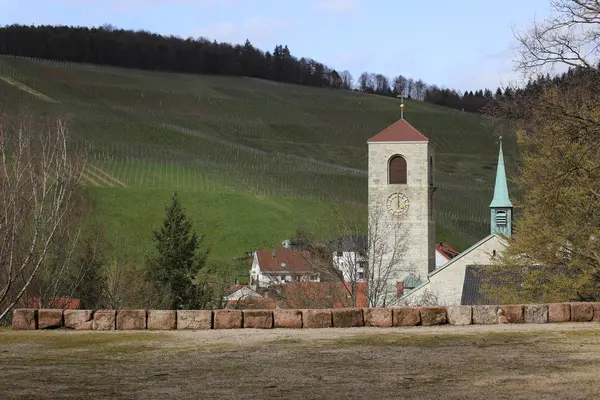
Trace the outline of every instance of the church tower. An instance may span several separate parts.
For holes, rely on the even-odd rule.
[[[433,193],[435,189],[433,180],[434,156],[433,146],[427,138],[402,118],[368,140],[368,182],[369,240],[372,245],[376,242],[385,247],[378,262],[381,266],[392,265],[393,273],[385,278],[390,286],[402,285],[405,278],[412,274],[422,282],[427,280],[428,273],[435,269],[435,222],[433,216]]]
[[[491,234],[497,233],[511,238],[512,232],[512,216],[513,206],[510,200],[508,190],[505,170],[502,146],[502,137],[500,137],[500,147],[497,166],[496,177],[493,200],[490,205],[491,217]]]

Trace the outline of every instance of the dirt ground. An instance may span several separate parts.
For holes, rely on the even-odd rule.
[[[600,323],[569,323],[564,324],[471,326],[467,327],[366,328],[297,330],[257,330],[146,332],[0,331],[0,375],[3,381],[0,398],[48,398],[201,399],[205,398],[368,399],[600,399]]]

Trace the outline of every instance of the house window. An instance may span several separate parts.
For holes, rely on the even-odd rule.
[[[336,253],[337,257],[342,257],[343,253],[342,251],[337,251]]]
[[[358,272],[358,278],[360,279],[364,279],[364,272]]]
[[[407,164],[405,158],[401,156],[397,155],[391,158],[389,162],[388,172],[389,176],[388,179],[390,184],[407,184]]]
[[[496,222],[497,226],[502,227],[506,226],[507,224],[507,216],[506,211],[497,211],[496,214]]]

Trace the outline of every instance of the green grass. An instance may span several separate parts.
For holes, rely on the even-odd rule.
[[[230,263],[235,268],[239,278],[246,279],[248,275],[248,265],[233,262],[233,257],[241,257],[247,252],[262,248],[278,248],[282,240],[293,236],[298,225],[305,225],[315,232],[319,238],[327,239],[334,227],[324,222],[320,225],[318,221],[326,221],[333,215],[360,212],[362,206],[294,198],[275,197],[256,194],[211,192],[207,191],[180,191],[178,194],[188,216],[196,221],[195,228],[198,234],[206,234],[205,244],[211,249],[210,260],[216,263]],[[110,235],[112,246],[109,256],[116,255],[121,261],[137,264],[143,263],[147,251],[152,248],[152,229],[159,227],[163,220],[165,207],[170,200],[173,191],[162,189],[126,188],[101,188],[89,188],[89,192],[95,200],[97,209],[97,218],[101,219]]]
[[[91,188],[99,204],[98,217],[106,223],[115,254],[124,260],[141,263],[150,243],[151,227],[160,221],[168,198],[173,190],[182,192],[183,203],[199,227],[212,241],[215,260],[230,260],[243,252],[276,245],[293,234],[299,223],[320,227],[320,234],[327,238],[331,209],[366,216],[367,139],[397,120],[398,100],[365,94],[281,84],[249,78],[172,74],[46,61],[0,57],[0,74],[57,101],[52,103],[0,80],[0,107],[11,119],[23,106],[40,115],[67,115],[78,147],[88,153],[90,162],[126,184],[128,188]],[[420,102],[407,101],[406,119],[435,143],[436,214],[439,240],[448,241],[460,250],[488,234],[488,206],[492,196],[499,127],[487,125],[481,117]],[[516,141],[504,132],[504,151],[510,175],[516,164]]]

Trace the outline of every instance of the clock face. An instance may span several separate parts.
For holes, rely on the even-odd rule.
[[[392,214],[397,215],[403,215],[407,213],[409,208],[409,201],[407,197],[401,193],[393,193],[388,197],[387,204],[389,210]]]

